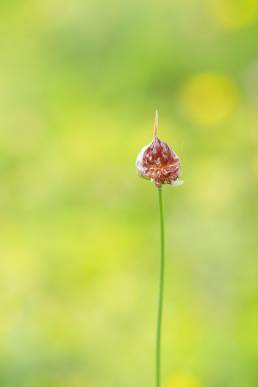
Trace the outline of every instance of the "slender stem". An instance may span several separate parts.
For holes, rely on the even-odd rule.
[[[159,290],[158,307],[157,329],[156,346],[156,387],[160,387],[161,371],[161,340],[162,318],[163,304],[164,282],[164,254],[164,247],[165,243],[164,236],[164,221],[163,204],[162,189],[162,185],[158,189],[159,202],[160,222],[160,236],[161,246],[160,276]]]

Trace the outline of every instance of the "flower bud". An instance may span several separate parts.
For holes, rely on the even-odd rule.
[[[153,181],[158,188],[163,184],[178,185],[182,183],[179,179],[180,173],[180,161],[178,157],[170,147],[166,143],[161,141],[157,136],[158,120],[158,114],[156,110],[154,129],[154,138],[151,144],[143,147],[137,158],[136,162],[136,166],[139,177],[140,176]]]

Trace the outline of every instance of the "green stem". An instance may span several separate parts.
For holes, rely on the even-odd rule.
[[[160,231],[161,251],[160,259],[161,257],[160,266],[160,279],[159,288],[158,311],[157,326],[156,349],[156,387],[160,387],[161,361],[161,340],[162,318],[163,304],[164,282],[164,247],[165,243],[164,236],[164,222],[163,203],[162,190],[162,186],[158,188],[159,203],[160,221]]]

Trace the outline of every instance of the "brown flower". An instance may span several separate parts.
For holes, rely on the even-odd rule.
[[[158,114],[157,110],[155,115],[154,132],[154,137],[152,143],[144,147],[139,154],[136,161],[136,166],[139,176],[143,177],[150,180],[154,182],[157,187],[161,187],[162,184],[178,185],[183,182],[179,180],[180,170],[180,161],[178,157],[170,147],[166,143],[159,140],[157,136],[158,122]]]

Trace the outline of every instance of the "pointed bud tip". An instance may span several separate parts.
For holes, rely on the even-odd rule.
[[[155,112],[154,127],[154,138],[157,137],[158,125],[158,111],[157,108]]]

